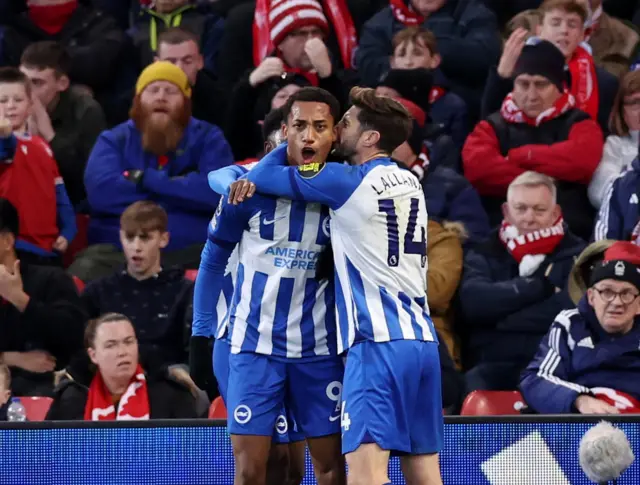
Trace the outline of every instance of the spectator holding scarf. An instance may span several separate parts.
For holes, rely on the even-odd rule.
[[[52,405],[47,415],[47,420],[74,420],[97,421],[165,419],[180,418],[184,419],[197,417],[195,398],[186,382],[179,381],[165,369],[148,375],[139,363],[138,354],[138,344],[132,323],[122,314],[110,313],[90,322],[85,331],[85,345],[91,362],[95,367],[95,373],[89,373],[84,377],[67,375],[58,386]]]
[[[505,199],[509,184],[519,175],[531,169],[558,180],[558,203],[562,208],[568,225],[572,232],[586,240],[591,237],[594,214],[587,195],[587,187],[602,156],[603,142],[602,133],[597,123],[584,112],[576,108],[576,99],[566,88],[564,71],[565,61],[563,54],[549,41],[540,40],[522,49],[513,72],[515,88],[504,98],[501,109],[479,123],[467,139],[462,154],[465,175],[481,195],[492,225],[499,223],[501,216],[500,208]]]

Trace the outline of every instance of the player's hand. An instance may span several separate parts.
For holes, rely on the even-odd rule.
[[[58,252],[63,253],[67,250],[69,245],[69,241],[63,236],[60,235],[56,240],[53,246],[53,249]]]
[[[610,405],[603,401],[588,395],[580,395],[575,402],[576,409],[582,414],[618,414],[621,412],[615,407]]]
[[[506,42],[497,68],[497,72],[500,77],[506,79],[511,78],[516,64],[524,46],[527,38],[530,34],[530,32],[523,28],[517,28],[510,36]]]
[[[256,187],[254,183],[251,182],[246,179],[241,179],[234,182],[230,185],[229,192],[229,196],[228,201],[233,205],[237,205],[245,200],[245,199],[250,198],[255,194]]]
[[[325,44],[321,38],[315,37],[306,41],[304,49],[319,77],[322,78],[326,78],[330,76],[332,72],[332,65],[328,50]]]
[[[284,72],[284,64],[282,60],[276,57],[266,57],[257,68],[252,71],[249,77],[249,82],[251,86],[255,87],[272,77],[280,77]]]

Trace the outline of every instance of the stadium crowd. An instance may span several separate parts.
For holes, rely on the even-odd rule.
[[[194,361],[193,352],[212,353],[213,338],[192,339],[194,280],[211,220],[221,197],[209,187],[209,172],[259,160],[281,132],[279,112],[291,95],[310,85],[328,91],[346,112],[352,86],[366,86],[400,101],[412,117],[412,135],[391,154],[414,174],[424,191],[429,218],[427,240],[427,302],[440,340],[443,410],[456,415],[467,393],[478,390],[521,390],[531,412],[640,412],[640,324],[640,182],[640,63],[640,2],[625,0],[254,0],[25,0],[0,0],[0,402],[2,419],[11,396],[54,396],[49,419],[117,419],[123,412],[138,418],[203,417],[219,391],[211,370]],[[145,380],[149,382],[120,409],[113,409],[133,380]]]

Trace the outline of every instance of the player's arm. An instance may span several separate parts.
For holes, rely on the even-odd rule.
[[[336,163],[313,163],[297,167],[285,166],[286,158],[287,144],[284,143],[264,157],[246,176],[247,180],[255,184],[257,192],[291,199],[322,203],[335,210],[342,206],[362,181],[362,170],[358,167]]]
[[[209,226],[207,241],[203,250],[194,289],[193,318],[189,360],[191,376],[199,387],[206,389],[213,376],[211,354],[211,339],[214,335],[214,330],[217,325],[216,309],[222,289],[227,262],[234,248],[241,238],[245,225],[242,220],[244,207],[230,205],[222,198],[217,210]]]
[[[231,166],[224,167],[214,171],[209,172],[208,179],[209,187],[215,192],[221,195],[228,195],[230,185],[247,172],[247,169],[239,165],[229,165]]]

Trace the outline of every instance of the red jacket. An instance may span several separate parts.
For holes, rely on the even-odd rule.
[[[488,121],[479,122],[467,139],[462,151],[464,175],[482,196],[505,197],[510,183],[519,175],[528,170],[539,172],[563,181],[588,184],[601,159],[603,150],[603,134],[597,123],[589,118],[574,124],[569,133],[568,139],[551,145],[531,144],[509,150],[506,157],[502,155],[496,133]]]

